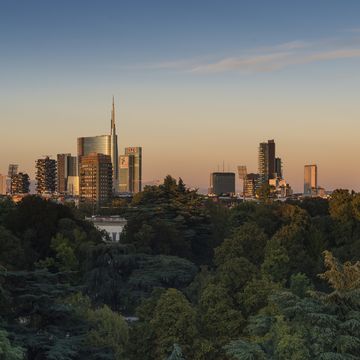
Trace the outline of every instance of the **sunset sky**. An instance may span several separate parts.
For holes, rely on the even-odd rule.
[[[276,152],[283,160],[285,178],[296,191],[302,191],[304,164],[317,163],[319,172],[319,184],[329,190],[340,187],[360,190],[360,24],[360,2],[348,0],[285,1],[267,0],[235,1],[225,0],[159,1],[155,0],[103,1],[0,0],[0,173],[6,173],[8,163],[16,163],[33,178],[35,160],[45,154],[54,155],[64,152],[76,153],[76,138],[110,133],[111,96],[115,96],[120,154],[125,146],[142,146],[144,156],[143,181],[159,180],[167,174],[183,178],[186,184],[204,189],[209,186],[209,173],[225,163],[225,169],[235,171],[237,165],[245,164],[251,172],[257,172],[257,151],[259,142],[275,139]]]

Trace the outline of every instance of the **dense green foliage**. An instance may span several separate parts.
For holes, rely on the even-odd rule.
[[[264,189],[260,203],[240,203],[232,208],[207,200],[195,191],[187,189],[183,182],[167,176],[162,185],[147,187],[130,202],[114,201],[113,207],[127,218],[128,222],[120,243],[103,242],[103,233],[81,218],[81,213],[75,209],[31,196],[16,205],[7,199],[0,200],[0,360],[52,360],[102,359],[147,360],[322,359],[360,359],[360,225],[360,195],[346,190],[336,190],[330,200],[310,199],[280,203],[268,198]],[[132,321],[126,321],[124,316],[130,316]]]

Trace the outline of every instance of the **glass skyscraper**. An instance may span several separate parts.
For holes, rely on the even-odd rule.
[[[104,135],[89,137],[82,137],[78,138],[77,143],[79,162],[80,163],[82,156],[88,156],[89,154],[96,153],[100,154],[109,155],[111,158],[113,173],[113,191],[118,191],[118,146],[116,130],[115,121],[115,112],[114,99],[113,97],[111,116],[111,128],[110,135]]]
[[[142,191],[142,147],[126,147],[125,150],[125,155],[134,157],[133,158],[133,165],[132,184],[132,192],[137,193]]]

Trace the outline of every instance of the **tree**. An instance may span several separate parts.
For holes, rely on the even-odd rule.
[[[283,359],[339,359],[343,360],[350,359],[357,359],[360,351],[360,263],[350,264],[341,264],[329,252],[325,252],[325,265],[327,269],[320,277],[328,281],[334,290],[330,294],[318,292],[307,292],[304,296],[304,291],[300,288],[300,297],[294,294],[296,288],[293,287],[293,292],[283,289],[275,292],[269,297],[269,305],[257,315],[250,318],[246,331],[248,337],[231,343],[226,348],[228,353],[233,355],[238,359],[264,359],[268,358]],[[303,276],[297,276],[297,283],[302,283],[302,287],[308,287]],[[254,356],[249,358],[249,352]]]
[[[311,274],[312,266],[311,260],[306,252],[306,248],[305,243],[308,232],[306,226],[303,222],[302,216],[296,216],[294,220],[289,224],[282,227],[267,243],[265,251],[265,259],[261,269],[266,273],[275,281],[287,281],[291,274],[301,272]]]
[[[23,358],[23,349],[20,347],[14,346],[13,347],[8,338],[8,335],[6,331],[2,329],[0,329],[0,359],[3,360],[22,360]]]
[[[253,264],[243,257],[239,257],[228,260],[220,266],[218,267],[216,275],[216,280],[226,288],[227,288],[229,292],[235,294],[239,291],[241,291],[248,281],[250,281],[258,272],[257,268]]]
[[[263,184],[256,190],[256,195],[259,200],[263,202],[268,203],[271,201],[271,197],[273,197],[274,186],[270,185],[267,183]]]
[[[240,311],[235,309],[235,306],[232,299],[229,295],[227,289],[220,285],[214,284],[209,284],[202,292],[197,310],[200,319],[201,333],[213,346],[213,351],[209,354],[207,354],[207,359],[218,359],[224,356],[222,348],[227,342],[240,336],[245,322],[243,317]]]
[[[164,293],[162,294],[157,304],[154,312],[154,316],[150,323],[154,330],[155,338],[155,351],[159,359],[166,357],[172,350],[173,343],[179,344],[183,350],[185,355],[190,356],[193,347],[194,341],[197,335],[197,330],[195,324],[195,313],[191,306],[182,293],[175,289],[169,289]]]
[[[7,269],[12,270],[21,268],[25,265],[23,260],[24,256],[24,251],[21,245],[20,239],[13,235],[10,231],[6,229],[2,226],[0,226],[0,266],[4,267]]]
[[[234,229],[230,238],[225,240],[220,246],[215,249],[215,264],[219,266],[228,260],[238,257],[244,257],[254,264],[260,265],[263,261],[264,255],[264,250],[267,240],[267,238],[263,231],[254,223],[246,223],[243,225]]]
[[[3,303],[2,316],[6,323],[6,328],[15,340],[15,346],[22,346],[27,360],[48,359],[55,360],[72,360],[81,350],[86,331],[86,326],[76,315],[74,309],[64,304],[62,300],[76,290],[68,284],[68,276],[63,273],[54,274],[44,270],[31,272],[27,271],[9,271],[0,273],[0,279],[6,295]]]
[[[340,189],[336,189],[332,194],[329,203],[329,209],[331,217],[341,222],[347,222],[351,221],[353,217],[352,200],[354,194],[349,192],[348,190]]]
[[[115,360],[122,360],[124,357],[124,353],[128,340],[128,327],[123,317],[119,314],[113,311],[105,305],[104,306],[91,312],[89,318],[91,329],[87,335],[86,341],[91,347],[100,348],[109,348],[113,351]]]

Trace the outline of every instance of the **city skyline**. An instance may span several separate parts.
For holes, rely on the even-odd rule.
[[[118,131],[119,147],[142,146],[145,150],[143,182],[165,178],[167,174],[183,178],[186,184],[203,189],[208,188],[208,175],[225,161],[225,168],[235,171],[238,164],[246,164],[249,172],[257,172],[257,144],[264,139],[275,139],[284,165],[284,176],[297,193],[303,190],[303,164],[316,163],[319,167],[319,185],[327,189],[344,188],[360,190],[360,169],[352,166],[360,149],[358,138],[360,109],[357,98],[360,88],[360,23],[357,17],[360,7],[356,1],[348,1],[345,5],[335,1],[302,2],[300,7],[281,1],[256,3],[231,1],[204,1],[173,4],[162,1],[132,3],[128,1],[87,2],[48,4],[43,0],[30,3],[4,1],[0,6],[0,40],[4,54],[0,60],[0,75],[3,85],[0,90],[0,118],[2,128],[0,146],[0,173],[5,173],[9,163],[15,163],[34,179],[35,161],[44,154],[76,153],[76,139],[81,136],[108,133],[109,101],[113,93],[117,102],[117,113],[120,124]],[[136,8],[140,3],[142,7],[141,15]]]

